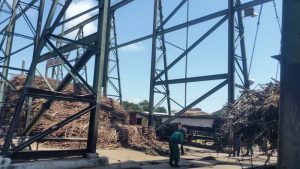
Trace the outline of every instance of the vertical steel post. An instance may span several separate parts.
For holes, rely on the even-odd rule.
[[[38,15],[36,30],[36,33],[34,41],[34,49],[38,46],[40,39],[42,28],[42,21],[44,8],[45,4],[45,0],[40,0]],[[26,118],[25,127],[27,127],[31,120],[31,115],[33,99],[32,97],[28,97],[27,100],[27,108],[28,106],[26,113]],[[35,74],[35,72],[32,73]]]
[[[119,58],[118,49],[115,49],[116,57],[117,72],[118,82],[119,94],[120,102],[122,105],[122,97],[121,82],[120,70],[119,63]],[[114,43],[117,47],[118,42],[117,44],[117,41],[116,26],[114,12],[112,15],[112,19],[113,33],[114,39]]]
[[[241,55],[242,59],[242,64],[243,72],[242,70],[244,81],[244,86],[246,89],[250,89],[249,75],[248,73],[247,58],[246,53],[245,40],[244,27],[242,17],[242,12],[243,11],[239,10],[237,12],[239,36],[240,40]],[[237,0],[236,2],[237,6],[240,6],[241,4],[240,0]]]
[[[233,104],[234,102],[234,96],[235,94],[234,89],[235,81],[234,77],[235,73],[235,48],[234,33],[235,29],[234,20],[234,0],[228,0],[228,12],[229,10],[228,17],[228,102],[229,104]],[[232,149],[233,138],[232,123],[232,121],[231,120],[231,124],[229,134],[229,144]]]
[[[165,70],[167,66],[167,57],[165,41],[165,37],[163,33],[159,36],[162,38],[160,38],[162,46],[163,54],[162,52],[163,56],[164,68]],[[171,115],[171,108],[170,95],[169,84],[166,84],[165,86],[166,90],[167,104],[167,110],[169,115]],[[159,7],[158,7],[159,9],[160,25],[162,25],[164,20],[163,18],[162,5],[161,0],[159,0]],[[166,72],[165,75],[165,80],[167,81],[169,79],[168,76],[168,72]],[[161,26],[161,30],[163,31],[163,26]]]
[[[108,86],[109,76],[108,78],[109,74],[108,72],[109,66],[109,51],[110,37],[111,21],[112,17],[111,19],[110,11],[108,14],[108,22],[107,27],[108,31],[105,33],[107,33],[106,37],[108,44],[107,46],[106,44],[106,49],[104,50],[106,50],[104,66],[104,71],[103,82],[102,86],[103,84],[103,96],[106,97],[107,97],[108,91]]]
[[[52,67],[52,71],[51,76],[52,79],[55,79],[55,67]]]
[[[283,16],[281,50],[282,48],[281,63],[280,105],[279,124],[279,143],[278,166],[279,169],[300,169],[300,145],[299,147],[300,139],[300,125],[299,121],[300,117],[300,72],[300,4],[299,0],[291,0],[289,1],[284,1],[283,6]]]
[[[158,4],[159,6],[158,0],[154,0],[154,7],[153,26],[152,43],[151,61],[151,66],[150,83],[150,88],[149,105],[149,110],[148,125],[150,126],[152,125],[153,117],[154,99],[154,85],[155,79],[154,81],[155,75],[155,71],[156,53],[156,47],[157,29],[157,20]]]
[[[189,26],[187,26],[186,29],[186,39],[185,50],[189,49],[188,48],[189,36]],[[185,57],[185,78],[187,78],[188,72],[188,52]],[[188,106],[187,105],[187,86],[188,86],[187,82],[185,82],[185,86],[184,89],[185,87],[184,94],[185,92],[184,97],[184,107]],[[187,0],[186,17],[186,22],[190,21],[189,20],[189,7],[190,3],[189,0]]]
[[[55,78],[56,82],[56,86],[58,86],[58,84],[62,81],[63,77],[63,64],[65,63],[61,62],[62,63],[54,66],[53,65],[52,74],[52,78],[56,77]],[[63,46],[63,41],[61,39],[57,39],[56,42],[56,47],[58,48],[62,46]],[[64,36],[65,26],[65,24],[62,24],[61,29],[61,35]],[[63,17],[63,21],[62,19],[63,23],[66,19],[66,16],[64,13]],[[67,0],[64,0],[64,4],[66,1]],[[58,56],[57,58],[59,58]]]
[[[4,66],[2,72],[3,76],[7,79],[8,77],[8,73],[9,69],[5,67],[9,67],[10,63],[10,57],[12,49],[13,39],[13,33],[8,33],[7,37],[5,53],[5,60],[3,66]],[[6,84],[5,80],[2,80],[2,82],[0,85],[0,98],[1,116],[0,123],[2,123],[2,117],[4,117],[4,111],[5,103],[4,105],[5,99]],[[13,12],[11,18],[15,18],[17,9],[17,0],[13,0],[12,8]],[[14,32],[15,26],[15,22],[10,21],[10,22],[8,25],[7,31],[10,32]]]
[[[79,81],[77,80],[79,79],[75,79],[73,80],[74,88],[74,93],[75,95],[79,95],[81,94],[81,90],[84,89],[81,85]],[[78,48],[76,51],[75,65],[76,64],[77,64],[80,58],[84,52],[86,50],[83,48]],[[76,39],[78,40],[83,38],[84,37],[84,33],[83,26],[79,27],[77,34],[75,38]],[[87,69],[86,65],[84,66],[83,66],[82,70],[84,75],[84,79],[87,81],[88,80],[87,75]]]
[[[22,60],[22,69],[25,70],[25,62],[26,61]],[[21,74],[24,75],[26,73],[23,71],[21,71]]]
[[[48,67],[46,67],[45,70],[45,77],[48,78]]]
[[[98,1],[99,5],[98,30],[98,41],[95,43],[100,47],[100,51],[97,52],[95,56],[95,67],[94,78],[93,87],[97,94],[96,101],[96,110],[91,111],[90,117],[89,128],[87,147],[88,152],[91,153],[96,153],[97,136],[98,132],[98,127],[100,112],[100,106],[102,91],[102,87],[104,74],[105,60],[105,55],[107,55],[107,45],[109,44],[107,41],[107,31],[109,31],[108,27],[109,21],[109,16],[110,0],[104,0],[100,1],[101,0]]]
[[[235,70],[235,59],[234,61],[235,55],[235,50],[234,33],[235,29],[234,20],[234,0],[228,0],[228,7],[229,11],[228,16],[228,102],[230,103],[234,103],[234,94],[235,96],[234,88],[235,78],[234,80]]]
[[[103,93],[115,97],[116,97],[118,101],[122,104],[122,99],[121,80],[120,75],[119,58],[118,49],[116,48],[114,49],[109,49],[109,53],[107,63],[106,83],[106,87],[103,89],[107,91]],[[110,18],[110,22],[109,43],[110,41],[109,47],[112,48],[116,46],[117,46],[117,42],[116,25],[115,20],[114,11],[111,11]],[[110,84],[112,88],[110,88],[116,92],[116,94],[112,93],[114,94],[110,95],[110,92],[108,88],[108,84]],[[114,74],[112,73],[115,72]],[[114,84],[117,83],[116,85]]]

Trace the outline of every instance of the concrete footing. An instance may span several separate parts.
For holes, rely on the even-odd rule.
[[[1,155],[0,157],[0,169],[3,169],[1,168],[6,169],[9,165],[10,167],[11,161],[11,159],[9,158],[3,158]]]
[[[5,168],[0,166],[0,169],[74,169],[89,168],[108,165],[109,162],[107,157],[99,157],[95,158],[79,158],[60,160],[50,160],[40,161],[21,163],[16,163],[12,164]]]

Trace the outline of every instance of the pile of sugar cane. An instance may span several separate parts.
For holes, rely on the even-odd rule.
[[[159,154],[164,155],[168,152],[164,144],[156,140],[156,134],[154,128],[135,125],[129,125],[128,120],[128,114],[118,102],[108,98],[101,98],[101,110],[99,118],[98,136],[97,145],[98,148],[110,148],[127,147],[153,154]],[[52,126],[83,109],[90,105],[88,103],[63,101],[54,101],[49,110],[43,115],[38,123],[33,130],[32,135],[40,132]],[[89,113],[88,113],[58,130],[48,135],[47,137],[56,138],[78,138],[80,139],[87,138],[89,122]],[[5,120],[7,124],[9,124],[11,117],[14,112],[14,108],[21,94],[26,76],[19,75],[12,78],[11,83],[15,86],[14,90],[7,88],[6,99],[7,105],[5,108],[6,112]],[[44,144],[50,146],[54,146],[57,148],[72,149],[77,148],[80,146],[85,146],[87,143],[73,142],[59,142],[49,141]],[[42,77],[34,77],[33,86],[40,89],[49,90],[49,88]],[[47,100],[38,98],[33,100],[32,109],[32,117],[40,110],[42,104]],[[27,106],[25,104],[18,128],[18,133],[22,133],[25,123],[25,114],[27,110]],[[70,83],[63,92],[71,94],[74,93],[74,85]],[[46,79],[54,89],[57,82],[52,79]]]

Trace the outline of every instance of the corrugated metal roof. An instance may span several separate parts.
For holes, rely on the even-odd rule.
[[[202,111],[188,111],[186,112],[179,117],[183,118],[214,118],[217,116],[212,115]],[[153,115],[159,117],[168,117],[170,116],[166,113],[156,112],[155,111]],[[143,112],[130,112],[132,113],[136,113],[141,115],[148,116],[149,114],[150,113],[145,111]],[[172,115],[176,114],[178,112],[174,111],[176,112],[172,112]]]

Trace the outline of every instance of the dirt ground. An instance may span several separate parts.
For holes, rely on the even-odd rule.
[[[182,156],[180,162],[180,168],[189,169],[243,169],[250,168],[253,166],[263,166],[267,159],[267,156],[261,155],[256,151],[251,163],[250,157],[231,157],[229,158],[228,154],[222,153],[207,149],[185,146],[186,151],[186,155]],[[100,156],[104,156],[108,157],[109,161],[109,166],[104,166],[93,168],[91,169],[167,169],[171,168],[168,164],[168,156],[157,156],[145,154],[146,153],[128,149],[120,148],[118,149],[110,150],[102,149],[98,149],[97,152]],[[49,150],[54,148],[45,147],[42,143],[39,147],[39,150]],[[270,157],[270,163],[272,164],[276,163],[278,157]],[[33,144],[32,148],[36,150],[36,144]]]
[[[233,157],[229,158],[228,154],[221,153],[211,150],[199,148],[191,147],[186,147],[188,151],[187,155],[182,156],[180,163],[181,167],[179,168],[206,169],[239,169],[243,168],[252,167],[251,162],[249,157]],[[98,150],[99,155],[108,157],[110,165],[105,167],[99,167],[99,169],[118,169],[116,168],[125,169],[166,169],[171,168],[168,164],[168,157],[164,156],[154,156],[145,154],[145,153],[122,148],[115,150]],[[262,166],[265,162],[267,158],[266,156],[259,156],[256,154],[254,159],[252,159],[253,166]],[[271,157],[271,162],[274,163],[276,162],[276,157]]]

